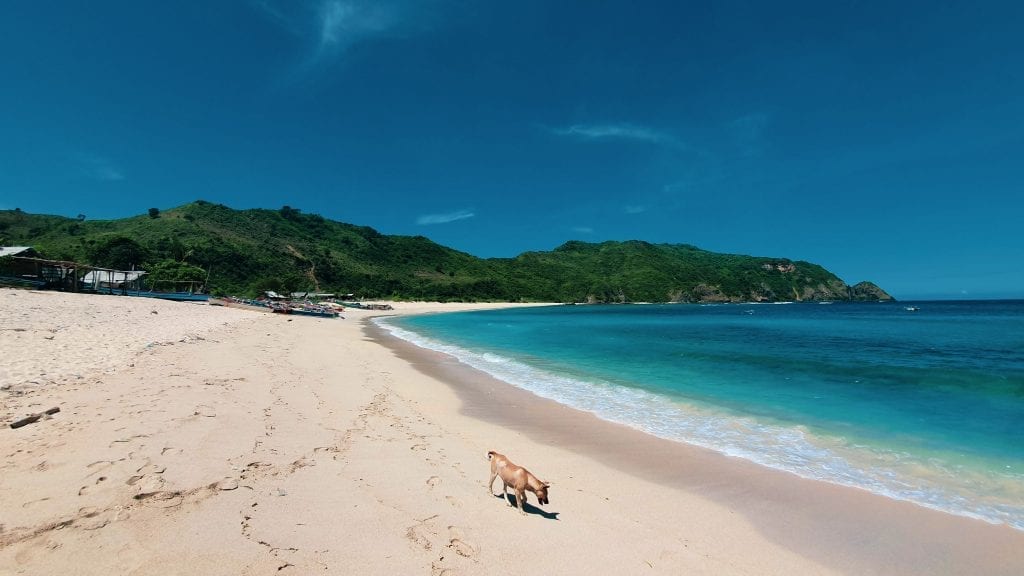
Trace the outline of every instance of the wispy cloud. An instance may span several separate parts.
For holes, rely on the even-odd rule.
[[[624,207],[624,212],[627,214],[639,214],[647,211],[647,207],[643,205],[628,205]]]
[[[422,215],[417,218],[416,223],[420,225],[426,225],[443,224],[471,218],[475,216],[474,212],[467,210],[459,210],[454,212],[441,214],[432,214]]]
[[[399,5],[394,2],[343,0],[329,0],[321,3],[318,10],[319,48],[321,52],[336,50],[343,50],[360,41],[385,32],[395,27],[400,21]]]
[[[582,226],[578,226],[570,228],[574,232],[584,234],[594,234],[594,229],[590,227]]]
[[[349,49],[355,45],[383,37],[403,34],[424,26],[429,20],[429,3],[402,0],[250,0],[252,7],[271,22],[301,40],[307,47],[302,68],[306,71],[310,68],[339,58]]]
[[[678,139],[669,133],[643,126],[626,123],[611,123],[607,124],[575,124],[567,127],[549,129],[553,134],[588,141],[621,140],[666,145],[677,147],[683,145]]]

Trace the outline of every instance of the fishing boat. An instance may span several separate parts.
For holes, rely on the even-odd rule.
[[[340,314],[336,311],[323,308],[292,308],[290,312],[291,314],[307,316],[330,318],[337,318]]]
[[[135,288],[107,286],[95,287],[95,292],[101,294],[119,295],[126,296],[155,298],[175,301],[190,302],[207,302],[209,299],[209,294],[190,290],[180,291],[158,290],[153,289],[147,290]]]
[[[81,281],[81,289],[101,294],[156,298],[175,301],[194,302],[207,302],[210,295],[202,291],[204,282],[160,280],[154,281],[148,289],[143,287],[143,278],[147,273],[141,270],[123,271],[96,269],[85,274]]]
[[[291,307],[285,304],[277,303],[270,303],[268,306],[273,313],[287,314],[291,314],[293,311]]]
[[[196,302],[205,302],[209,300],[209,294],[186,292],[175,292],[147,290],[123,290],[106,288],[97,291],[100,293],[130,296],[155,298],[175,301]]]

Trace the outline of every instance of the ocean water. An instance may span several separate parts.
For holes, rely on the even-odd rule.
[[[802,476],[865,489],[883,495],[1024,530],[1024,301],[913,302],[920,310],[910,311],[905,303],[559,306],[401,317],[377,321],[395,335],[422,347],[441,351],[509,383],[548,398],[664,438],[698,445]]]

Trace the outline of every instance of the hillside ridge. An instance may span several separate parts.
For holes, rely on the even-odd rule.
[[[714,253],[686,244],[654,244],[640,240],[599,242],[569,241],[549,251],[525,252],[513,258],[480,258],[436,243],[423,236],[384,235],[372,228],[335,221],[288,206],[275,210],[258,208],[239,210],[201,200],[174,208],[111,221],[31,214],[18,210],[0,211],[0,245],[31,245],[45,257],[121,269],[142,268],[154,279],[207,280],[212,293],[251,295],[267,290],[332,292],[366,298],[423,299],[449,301],[665,302],[818,301],[892,300],[886,292],[871,282],[849,285],[820,265],[783,258]]]

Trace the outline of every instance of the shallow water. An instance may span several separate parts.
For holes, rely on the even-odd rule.
[[[919,311],[906,311],[907,303],[863,304],[566,306],[511,309],[395,318],[380,322],[394,334],[423,347],[443,351],[502,380],[560,402],[662,437],[692,443],[804,476],[857,487],[945,511],[1024,528],[1024,301],[918,302]]]

